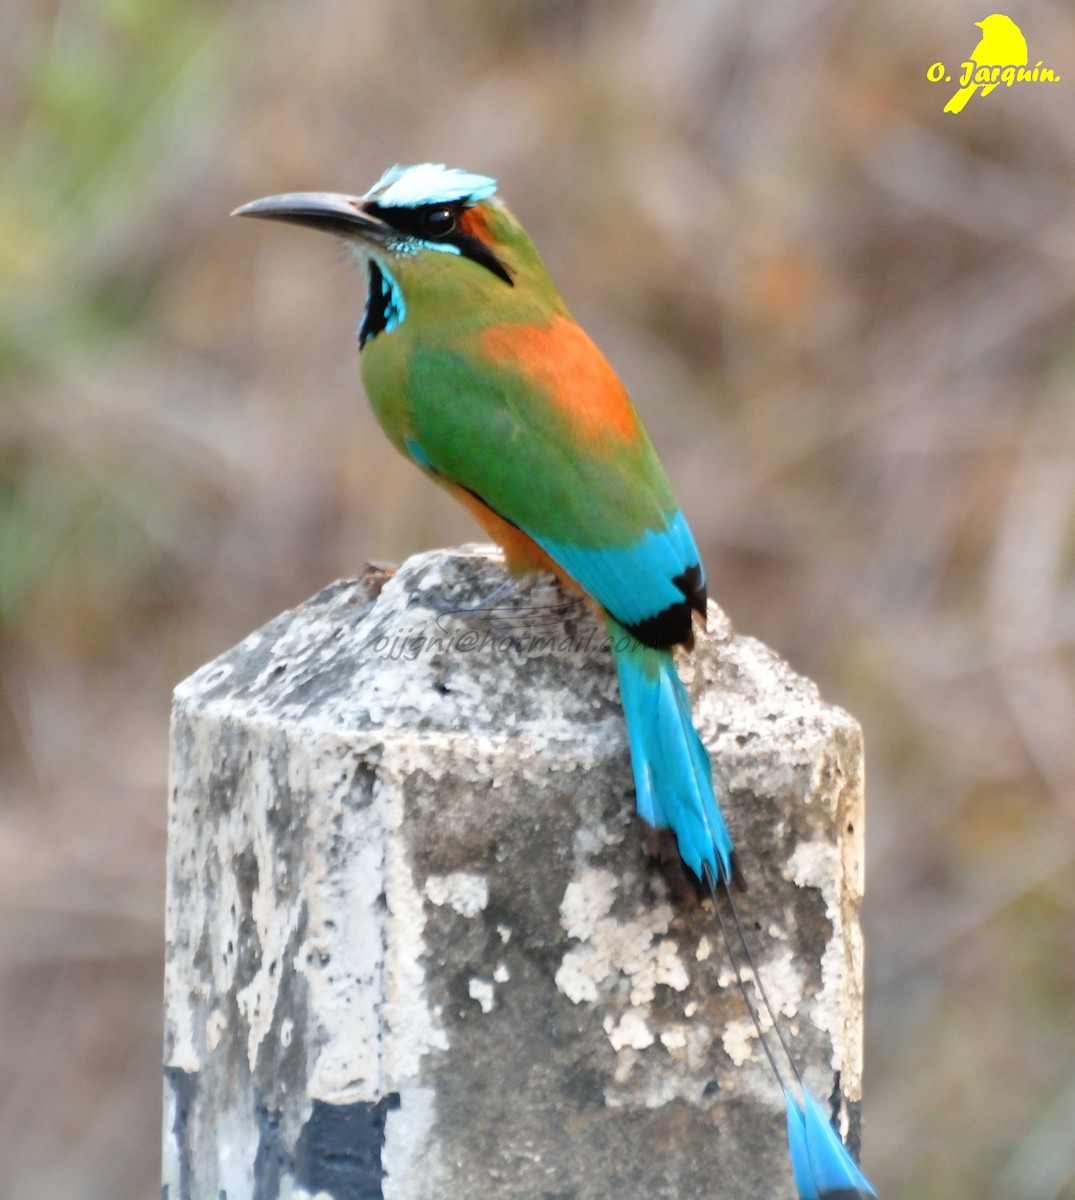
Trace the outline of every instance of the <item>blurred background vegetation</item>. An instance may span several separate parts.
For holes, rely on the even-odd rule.
[[[701,542],[716,598],[742,630],[770,642],[865,723],[869,760],[866,1163],[886,1198],[1042,1200],[1075,1196],[1075,339],[1074,13],[1068,4],[1030,1],[1008,11],[1062,83],[1002,89],[951,117],[927,66],[966,58],[988,11],[978,0],[789,3],[776,0],[389,0],[232,3],[204,0],[7,0],[0,11],[0,1179],[11,1200],[101,1200],[158,1194],[160,1003],[167,718],[172,685],[281,609],[364,563],[475,537],[466,517],[388,450],[361,396],[353,340],[363,281],[329,240],[226,218],[233,206],[291,188],[364,191],[388,164],[432,159],[496,175],[578,315],[628,381]]]

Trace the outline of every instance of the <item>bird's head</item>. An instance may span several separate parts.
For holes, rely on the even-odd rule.
[[[496,196],[496,182],[489,177],[430,163],[407,166],[393,166],[363,196],[316,192],[278,194],[243,205],[232,214],[284,221],[326,231],[343,238],[368,269],[369,299],[360,337],[363,341],[404,324],[414,314],[430,313],[465,321],[468,313],[488,313],[491,308],[519,308],[520,292],[544,291],[549,279],[527,233]]]
[[[982,29],[984,33],[989,33],[993,34],[1005,32],[1017,28],[1012,20],[1004,14],[992,14],[973,24]]]

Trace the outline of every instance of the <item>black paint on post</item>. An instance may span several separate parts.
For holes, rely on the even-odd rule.
[[[175,1099],[175,1115],[172,1132],[176,1144],[179,1163],[179,1195],[175,1200],[190,1200],[190,1144],[188,1132],[189,1113],[194,1100],[197,1087],[198,1074],[175,1067],[165,1067],[164,1072],[165,1080],[172,1089]],[[168,1200],[166,1189],[164,1200]]]
[[[387,1113],[400,1105],[399,1094],[391,1093],[375,1103],[359,1102],[348,1105],[332,1105],[314,1099],[312,1114],[302,1129],[295,1151],[294,1174],[296,1181],[311,1192],[326,1192],[336,1200],[383,1200],[381,1159]]]
[[[293,1162],[282,1141],[280,1131],[281,1113],[271,1109],[255,1093],[255,1112],[259,1135],[258,1145],[254,1163],[254,1187],[252,1200],[278,1200],[282,1175],[286,1173],[291,1174],[293,1170]]]

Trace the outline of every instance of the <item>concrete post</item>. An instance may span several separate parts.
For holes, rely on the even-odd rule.
[[[484,546],[415,556],[391,578],[377,572],[336,584],[247,638],[177,687],[173,711],[167,926],[164,1173],[165,1200],[262,1200],[312,1196],[344,1200],[607,1200],[792,1199],[780,1096],[766,1069],[708,909],[677,910],[642,848],[616,682],[600,628],[586,608],[540,577],[509,587],[498,554]],[[740,898],[766,983],[815,1095],[832,1100],[852,1146],[856,1142],[861,1063],[862,744],[858,726],[759,642],[736,636],[713,604],[709,631],[681,664],[751,890]]]

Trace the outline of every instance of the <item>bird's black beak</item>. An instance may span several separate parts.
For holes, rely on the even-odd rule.
[[[391,231],[389,226],[365,210],[363,200],[348,195],[314,192],[302,192],[277,195],[255,200],[234,210],[231,216],[246,216],[290,222],[333,233],[349,239],[383,242]]]

